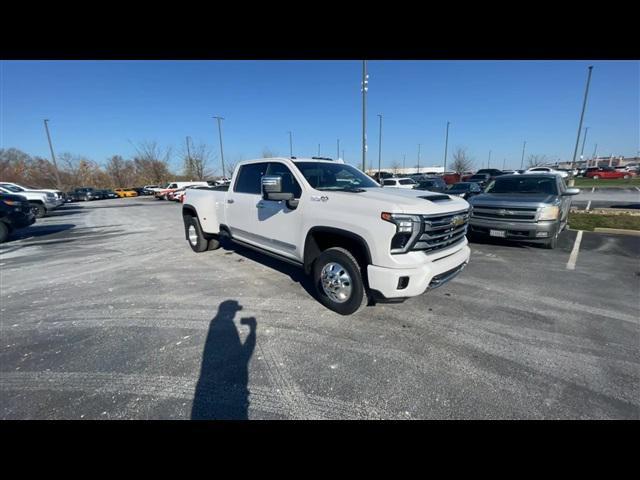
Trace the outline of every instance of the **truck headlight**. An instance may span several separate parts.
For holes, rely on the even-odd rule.
[[[557,220],[559,213],[559,206],[548,206],[542,208],[539,215],[538,220],[541,221]]]
[[[406,253],[419,233],[421,225],[421,219],[419,215],[396,214],[384,212],[380,215],[382,219],[396,225],[396,234],[392,237],[390,251],[392,254],[399,253]]]

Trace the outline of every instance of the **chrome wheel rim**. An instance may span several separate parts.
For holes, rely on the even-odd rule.
[[[190,224],[188,231],[188,235],[190,243],[195,246],[197,244],[198,238],[197,232],[194,226]]]
[[[341,303],[348,301],[352,293],[352,281],[350,276],[344,267],[339,264],[334,262],[330,262],[322,269],[320,277],[322,287],[325,294],[334,302]]]

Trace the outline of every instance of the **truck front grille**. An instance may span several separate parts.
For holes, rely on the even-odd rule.
[[[536,222],[537,208],[515,207],[476,206],[474,207],[471,217],[480,219],[501,220],[519,222]]]
[[[469,210],[464,210],[451,213],[435,215],[422,215],[422,232],[412,249],[429,253],[451,247],[463,241],[466,233],[469,219]]]

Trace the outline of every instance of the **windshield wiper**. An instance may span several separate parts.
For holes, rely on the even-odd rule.
[[[327,187],[323,188],[316,188],[317,190],[324,191],[339,191],[357,193],[365,192],[365,189],[357,187],[341,187],[337,188],[331,187]]]

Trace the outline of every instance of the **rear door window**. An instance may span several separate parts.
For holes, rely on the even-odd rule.
[[[234,191],[238,193],[257,194],[261,194],[261,179],[266,173],[269,164],[265,162],[266,163],[261,163],[247,164],[240,167],[234,187]]]

